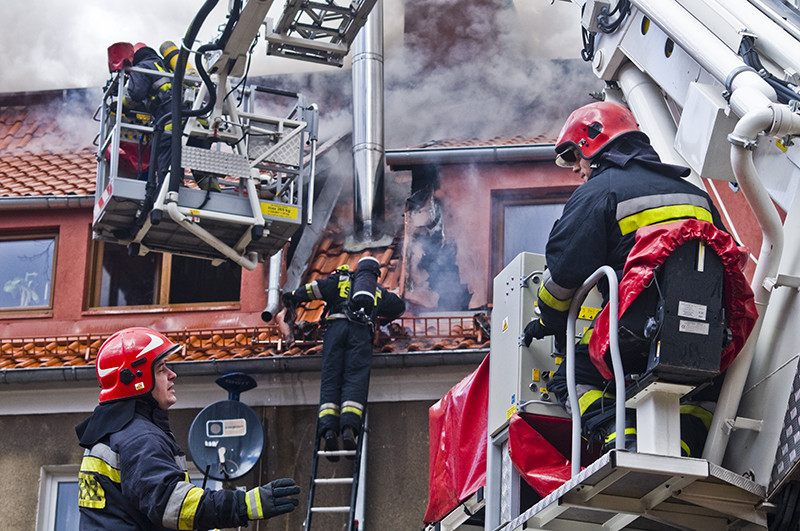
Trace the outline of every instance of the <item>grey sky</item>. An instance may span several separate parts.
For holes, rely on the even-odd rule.
[[[1,18],[0,93],[103,86],[107,79],[106,48],[117,41],[145,42],[156,48],[165,40],[179,42],[203,2],[199,0],[86,0],[79,1],[48,0],[29,0],[21,2],[3,2]],[[550,58],[577,58],[580,47],[579,19],[578,8],[569,2],[555,1],[552,6],[548,0],[515,0],[520,19],[526,28],[525,45],[531,53]],[[257,75],[329,68],[283,58],[267,57],[262,40],[256,52],[251,73]],[[399,0],[385,0],[387,54],[392,44],[402,37],[403,6]],[[217,33],[217,27],[224,23],[229,2],[221,0],[199,34],[202,43],[211,40]],[[283,2],[277,0],[269,16],[278,17]]]

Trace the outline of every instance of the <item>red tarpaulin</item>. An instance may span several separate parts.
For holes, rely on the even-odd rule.
[[[513,465],[522,478],[542,497],[547,496],[571,477],[571,463],[560,451],[570,452],[571,419],[525,414],[516,413],[510,418],[508,446],[509,455]]]
[[[439,521],[460,503],[486,484],[486,453],[488,422],[489,355],[476,370],[447,392],[445,396],[429,409],[429,502],[424,519],[426,523]]]

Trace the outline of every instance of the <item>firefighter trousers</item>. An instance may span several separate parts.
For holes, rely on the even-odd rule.
[[[581,418],[583,436],[590,442],[609,447],[616,436],[613,427],[615,420],[615,389],[613,381],[605,380],[591,361],[587,343],[578,343],[575,350],[575,379]],[[701,455],[712,416],[710,412],[698,405],[682,405],[680,419],[682,453],[686,456],[697,457]],[[566,359],[552,377],[549,389],[554,392],[559,402],[569,410],[566,377]],[[635,447],[635,411],[627,408],[625,425],[626,447]],[[623,367],[626,374],[641,372],[643,367],[641,355],[636,354],[627,358],[623,352]]]
[[[319,418],[319,436],[323,436],[329,429],[336,434],[346,427],[352,428],[355,434],[359,434],[367,399],[371,366],[373,335],[371,326],[367,323],[354,322],[343,317],[328,322],[323,341]]]

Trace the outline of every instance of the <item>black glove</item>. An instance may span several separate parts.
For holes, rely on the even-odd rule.
[[[555,332],[549,329],[542,323],[540,319],[534,319],[527,324],[524,330],[524,343],[526,347],[529,347],[534,338],[541,339],[548,335],[553,335]]]
[[[248,519],[255,520],[268,518],[293,511],[298,504],[298,499],[287,497],[299,494],[300,489],[291,478],[281,478],[273,481],[265,485],[252,489],[246,493],[246,503]]]
[[[282,294],[282,302],[285,307],[289,307],[294,305],[294,298],[292,294],[293,293],[287,292]]]

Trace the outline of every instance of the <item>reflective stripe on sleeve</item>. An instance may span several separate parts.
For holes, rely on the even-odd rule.
[[[539,299],[542,303],[556,311],[565,312],[569,310],[572,299],[562,300],[553,295],[547,288],[547,284],[543,284],[540,288],[538,294]]]
[[[162,519],[162,524],[165,528],[191,531],[194,527],[194,519],[204,490],[187,482],[179,481],[175,486],[167,502]]]

